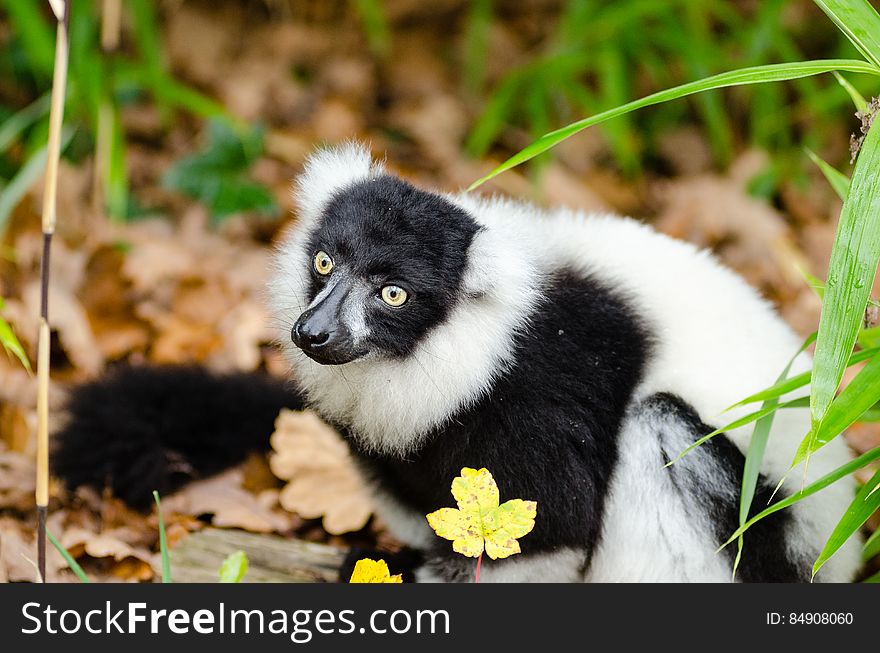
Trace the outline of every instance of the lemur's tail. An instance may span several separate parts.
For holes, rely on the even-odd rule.
[[[251,452],[267,449],[275,418],[282,407],[298,409],[303,406],[296,392],[281,381],[259,374],[215,375],[195,367],[133,367],[118,370],[99,380],[77,387],[69,398],[67,423],[54,437],[53,470],[69,487],[88,485],[101,489],[107,487],[133,508],[146,508],[152,499],[152,489],[167,495],[191,480],[217,473],[241,461]]]

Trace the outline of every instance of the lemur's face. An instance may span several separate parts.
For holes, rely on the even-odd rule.
[[[308,242],[309,261],[309,305],[296,321],[291,331],[292,341],[307,355],[320,364],[337,365],[365,358],[403,358],[411,353],[432,327],[442,323],[459,300],[469,247],[479,227],[469,215],[440,196],[420,190],[396,177],[384,176],[357,183],[336,194],[324,209],[322,219]]]

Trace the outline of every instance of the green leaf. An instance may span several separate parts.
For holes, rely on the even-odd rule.
[[[723,549],[745,532],[755,523],[768,516],[792,505],[822,490],[845,477],[880,458],[880,447],[876,447],[832,471],[799,491],[775,503],[751,518],[734,532],[718,549]]]
[[[9,217],[12,212],[24,196],[43,173],[46,165],[47,155],[47,148],[44,144],[40,149],[36,150],[5,187],[0,192],[0,232],[2,232]],[[66,127],[62,130],[61,143],[62,153],[74,135],[74,129]]]
[[[645,107],[680,98],[704,91],[732,86],[790,80],[839,70],[876,75],[880,75],[880,67],[856,60],[821,60],[758,66],[723,73],[661,91],[581,120],[546,134],[510,158],[487,175],[473,183],[468,190],[472,190],[492,178],[546,151],[564,140],[586,128]]]
[[[814,0],[815,4],[823,10],[861,53],[874,65],[880,67],[880,16],[867,0]]]
[[[867,106],[867,101],[851,83],[838,72],[834,70],[833,75],[839,84],[847,93],[850,97],[855,107],[859,111],[864,111]]]
[[[855,377],[832,403],[818,429],[809,433],[801,443],[791,466],[793,469],[855,422],[880,399],[880,355],[875,355]]]
[[[277,207],[274,198],[266,188],[248,178],[246,172],[262,152],[262,130],[237,130],[225,120],[215,119],[208,123],[208,141],[206,147],[200,152],[177,162],[164,176],[163,184],[167,187],[199,200],[208,206],[214,218],[219,219],[231,214],[252,211],[267,214],[276,213]]]
[[[16,357],[27,371],[31,372],[31,366],[25,350],[16,336],[11,326],[0,315],[0,342],[6,351]],[[0,297],[0,311],[2,311],[5,302]]]
[[[160,552],[162,563],[162,583],[172,583],[170,559],[168,549],[167,538],[161,506],[160,497],[158,492],[154,490],[153,496],[156,506],[159,527],[160,545]]]
[[[4,121],[0,125],[0,153],[5,152],[20,134],[32,124],[44,116],[48,114],[50,104],[51,100],[50,93],[47,92],[39,98]]]
[[[870,481],[860,489],[853,501],[840,521],[835,528],[813,566],[812,573],[813,578],[821,568],[840,548],[868,519],[880,506],[880,492],[871,493],[872,488],[875,488],[880,481],[880,471],[878,471]]]
[[[761,410],[772,411],[757,420],[750,441],[744,464],[741,489],[739,519],[739,525],[742,526],[748,519],[758,482],[764,455],[775,415],[775,410],[779,407],[777,398],[772,398],[764,402]],[[814,342],[816,334],[811,334],[804,341],[798,350],[791,358],[779,376],[777,382],[784,381],[797,357],[801,354]],[[733,572],[735,576],[740,561],[744,543],[743,536],[739,536],[737,546],[738,548],[733,567]],[[803,399],[785,402],[789,405],[799,401],[803,405]]]
[[[61,544],[51,532],[47,529],[46,534],[48,539],[82,583],[91,583],[91,581],[85,573],[81,566],[77,562]]]
[[[246,554],[243,550],[238,550],[226,557],[221,566],[219,572],[220,583],[240,583],[247,571],[248,567],[248,559]]]
[[[839,386],[850,355],[860,330],[871,287],[880,257],[880,186],[877,182],[877,172],[880,168],[880,121],[875,121],[864,141],[855,167],[848,197],[843,206],[831,255],[816,345],[811,390],[811,440],[815,441],[820,426]]]
[[[875,556],[880,555],[880,528],[871,535],[865,543],[863,551],[863,557],[865,560],[869,560]]]
[[[51,78],[54,65],[55,40],[52,28],[41,11],[40,2],[24,2],[13,0],[3,4],[12,25],[12,33],[23,45],[33,71],[47,78]],[[8,46],[4,44],[4,51],[8,52]]]
[[[390,49],[391,41],[390,30],[380,0],[355,0],[355,6],[364,28],[372,52],[379,56],[386,56]]]
[[[812,371],[807,371],[784,381],[773,385],[738,402],[725,410],[725,412],[746,404],[753,403],[775,397],[779,397],[810,383],[812,375]],[[847,366],[851,366],[871,358],[880,351],[880,345],[854,353],[848,359]]]
[[[841,200],[846,201],[849,192],[850,184],[850,178],[836,169],[822,159],[808,148],[804,148],[806,152],[815,165],[818,167]]]
[[[687,447],[674,459],[665,465],[665,468],[675,463],[689,453],[694,449],[720,434],[739,428],[767,417],[780,409],[795,408],[803,408],[809,406],[809,398],[805,396],[793,399],[780,404],[775,403],[775,397],[771,397],[760,409],[735,420],[703,436]]]

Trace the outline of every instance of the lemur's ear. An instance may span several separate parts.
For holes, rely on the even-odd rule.
[[[339,145],[320,149],[309,156],[294,188],[294,198],[299,211],[299,221],[304,222],[311,222],[319,217],[324,207],[337,192],[356,182],[378,177],[385,172],[383,165],[373,161],[369,148],[365,144],[354,141],[350,141]]]

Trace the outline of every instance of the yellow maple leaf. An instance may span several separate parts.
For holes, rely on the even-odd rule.
[[[492,559],[505,558],[521,551],[518,539],[533,530],[536,513],[536,502],[514,499],[499,505],[500,497],[498,488],[488,469],[463,468],[460,475],[452,481],[452,492],[459,508],[442,508],[427,515],[427,520],[439,537],[452,540],[454,551],[469,557],[479,557],[483,551]]]
[[[349,583],[402,583],[402,575],[391,575],[387,563],[383,560],[376,561],[371,559],[366,558],[357,561],[351,577]]]

